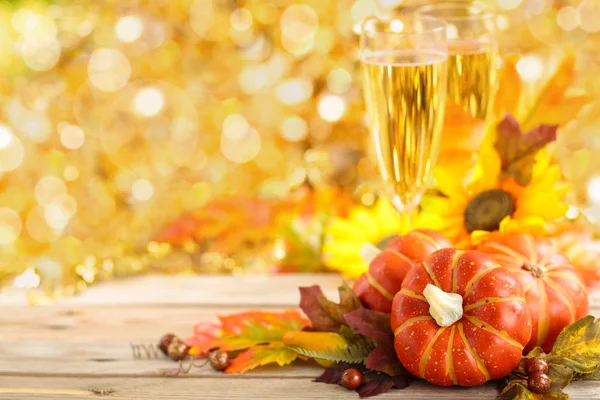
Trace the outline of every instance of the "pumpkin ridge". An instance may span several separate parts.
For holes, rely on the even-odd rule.
[[[561,300],[567,307],[569,311],[571,317],[571,321],[576,321],[575,311],[572,299],[565,292],[562,286],[547,277],[543,278],[544,283],[555,291],[558,295]]]
[[[479,300],[464,307],[464,312],[466,312],[484,305],[488,305],[496,303],[509,302],[516,301],[524,303],[526,302],[525,298],[518,296],[510,296],[508,297],[486,297]]]
[[[447,373],[449,374],[452,381],[453,385],[457,385],[456,373],[453,362],[453,348],[455,331],[456,325],[452,324],[451,331],[447,349],[447,354],[446,365]]]
[[[563,279],[571,281],[577,284],[577,286],[587,294],[587,289],[583,283],[572,274],[571,274],[564,272],[550,272],[545,276]]]
[[[533,237],[527,234],[523,236],[524,240],[526,241],[529,248],[531,263],[535,264],[539,262],[537,262],[538,257],[538,253],[536,250],[535,243]],[[542,263],[540,260],[540,264]]]
[[[461,257],[464,253],[464,251],[457,250],[454,255],[453,257],[452,264],[452,293],[456,293],[458,289],[457,274],[457,267]]]
[[[389,251],[403,260],[414,266],[415,264],[414,260],[413,260],[407,256],[395,250],[390,249],[386,249],[386,251]]]
[[[486,246],[491,249],[494,250],[502,251],[505,255],[510,256],[511,256],[520,260],[519,262],[522,263],[530,262],[530,260],[522,254],[505,245],[498,243],[486,243]]]
[[[458,328],[459,334],[461,338],[467,349],[472,356],[475,360],[478,368],[487,380],[491,380],[491,377],[484,362],[481,359],[475,349],[473,349],[469,342],[468,342],[464,333],[463,323],[458,323]]]
[[[402,288],[399,293],[400,293],[408,297],[420,300],[426,302],[427,302],[426,298],[424,296],[416,294],[415,292],[411,290],[406,288]]]
[[[419,363],[419,374],[421,378],[425,379],[425,367],[428,360],[430,356],[434,346],[438,339],[447,329],[447,327],[441,327],[434,335],[425,350],[423,354]]]
[[[508,343],[512,345],[521,349],[522,350],[524,346],[520,343],[512,338],[506,331],[501,331],[495,328],[489,324],[473,316],[464,314],[464,316],[467,320],[478,328],[495,335],[499,337]]]
[[[413,231],[409,233],[409,235],[413,235],[418,237],[425,241],[426,241],[433,245],[436,249],[437,250],[441,249],[441,247],[439,243],[434,239],[430,236],[422,232],[414,231]]]
[[[490,256],[494,259],[494,260],[511,264],[515,264],[516,262],[513,257],[509,256],[505,254],[494,254]]]
[[[488,273],[496,269],[501,268],[500,264],[496,264],[492,266],[487,268],[480,271],[474,276],[470,280],[465,287],[463,298],[468,296],[473,289],[476,284]]]
[[[425,315],[421,316],[415,317],[408,319],[400,325],[394,330],[394,336],[396,336],[402,331],[409,326],[416,322],[420,321],[424,321],[433,320],[433,319],[434,318],[429,315]]]
[[[540,279],[534,280],[538,283],[539,291],[538,323],[537,339],[536,346],[540,346],[544,343],[547,338],[549,327],[549,320],[548,315],[549,303],[544,283]]]
[[[369,284],[383,296],[390,301],[393,300],[393,295],[388,291],[367,271],[365,274],[367,280]]]
[[[441,288],[441,285],[437,279],[437,278],[433,273],[427,261],[424,261],[422,265],[423,265],[423,267],[427,273],[433,284],[439,288]]]
[[[523,292],[526,293],[536,284],[537,280],[538,279],[533,279],[527,283],[523,288]]]

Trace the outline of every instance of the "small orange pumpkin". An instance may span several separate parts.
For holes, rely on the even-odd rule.
[[[389,313],[391,309],[393,297],[400,289],[405,276],[416,263],[424,260],[428,255],[437,250],[444,248],[451,247],[451,243],[441,234],[435,231],[423,229],[412,231],[405,235],[399,236],[390,241],[385,250],[380,252],[373,246],[367,245],[360,251],[366,263],[369,264],[369,271],[361,275],[354,284],[353,290],[365,307],[377,311]]]
[[[504,267],[511,269],[524,288],[526,300],[533,318],[533,327],[531,340],[525,348],[525,353],[539,345],[546,352],[550,352],[558,335],[562,329],[588,314],[589,307],[586,287],[575,269],[564,255],[557,252],[550,241],[544,238],[536,238],[530,234],[512,233],[494,233],[482,242],[478,244],[477,249],[484,252]]]
[[[390,323],[395,335],[395,350],[399,359],[409,372],[436,385],[447,386],[453,385],[474,386],[482,384],[488,380],[502,378],[511,372],[521,360],[523,348],[530,339],[532,323],[520,283],[509,271],[481,252],[444,249],[435,252],[409,272],[404,281],[401,289],[394,298]]]

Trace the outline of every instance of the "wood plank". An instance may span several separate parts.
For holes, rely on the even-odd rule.
[[[42,377],[34,379],[19,377],[0,377],[0,399],[23,399],[34,400],[41,399],[86,400],[105,397],[113,399],[144,399],[179,400],[194,398],[210,400],[215,399],[313,399],[317,400],[340,399],[358,399],[358,395],[338,386],[315,383],[303,378],[293,379],[265,379],[261,377],[252,378],[244,375],[238,377],[181,379],[177,378],[83,378],[75,380],[67,378],[48,378]],[[493,384],[470,388],[453,387],[449,388],[435,387],[424,382],[415,382],[403,391],[393,390],[376,398],[381,399],[400,399],[429,400],[433,398],[440,399],[494,399],[498,393]],[[600,387],[597,382],[577,382],[568,386],[566,390],[572,400],[600,399]]]
[[[147,276],[98,284],[91,287],[78,296],[57,301],[56,305],[124,305],[172,305],[183,306],[196,305],[242,307],[296,307],[299,300],[298,287],[319,284],[327,295],[337,299],[337,288],[344,280],[337,274],[290,274],[288,275],[250,276]]]
[[[81,340],[126,340],[134,342],[155,342],[165,333],[173,333],[183,338],[190,336],[194,325],[200,322],[216,321],[218,315],[226,315],[246,310],[245,308],[205,308],[198,306],[193,308],[137,306],[106,307],[52,306],[48,307],[18,307],[4,308],[5,312],[0,314],[1,339],[32,339],[64,341]]]

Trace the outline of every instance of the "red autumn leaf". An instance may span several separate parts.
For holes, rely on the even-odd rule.
[[[316,285],[309,287],[300,287],[300,293],[301,297],[300,302],[300,307],[310,320],[314,331],[331,332],[340,332],[341,327],[348,325],[344,317],[344,315],[360,307],[361,303],[348,285],[345,283],[338,288],[340,300],[340,303],[333,302],[327,299],[320,287]]]
[[[280,367],[291,363],[298,357],[298,353],[288,348],[281,342],[273,342],[263,345],[256,345],[244,351],[237,356],[225,370],[226,373],[243,373],[254,368],[271,363],[277,363]]]
[[[549,143],[556,140],[557,125],[541,125],[535,128],[526,134],[522,133],[519,123],[513,115],[507,114],[503,120],[497,125],[497,138],[495,147],[501,159],[503,178],[511,177],[518,183],[525,186],[531,179],[533,160],[536,154]]]
[[[407,374],[393,377],[383,373],[367,369],[362,365],[358,364],[338,363],[326,369],[320,376],[312,381],[315,382],[340,385],[341,381],[341,376],[344,371],[349,368],[355,368],[363,373],[363,383],[355,391],[359,394],[360,398],[365,398],[375,396],[387,392],[392,388],[405,389],[414,378]]]
[[[396,356],[394,348],[394,336],[390,324],[390,314],[369,310],[364,308],[360,308],[345,315],[346,320],[354,332],[376,340],[379,344],[369,355],[366,361],[366,367],[373,370],[384,372],[391,376],[397,376],[408,373],[407,372]]]
[[[195,355],[205,355],[210,349],[218,348],[224,351],[237,351],[264,344],[282,341],[284,334],[289,331],[300,330],[309,325],[309,321],[296,310],[288,310],[279,313],[254,311],[246,312],[225,316],[219,316],[220,324],[210,323],[200,323],[194,327],[194,335],[184,341],[191,347],[190,354]]]

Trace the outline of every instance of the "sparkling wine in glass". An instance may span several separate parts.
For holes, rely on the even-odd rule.
[[[419,203],[423,193],[430,183],[439,148],[444,116],[447,82],[447,41],[444,21],[435,18],[409,16],[384,20],[372,18],[363,23],[361,35],[361,60],[363,76],[363,86],[369,127],[375,154],[384,183],[396,208],[408,215]]]
[[[428,16],[444,20],[447,24],[448,48],[448,86],[445,117],[438,168],[445,169],[466,179],[477,160],[476,156],[483,140],[488,120],[492,115],[494,98],[496,93],[497,79],[497,58],[496,15],[481,3],[473,1],[443,1],[419,7],[416,12],[419,16]]]

